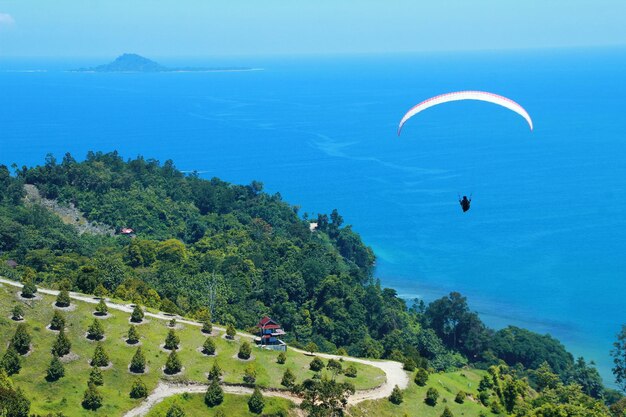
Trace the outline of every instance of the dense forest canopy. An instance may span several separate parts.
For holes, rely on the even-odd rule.
[[[209,315],[214,322],[250,328],[265,314],[279,321],[287,331],[287,342],[302,346],[313,341],[320,350],[334,352],[342,349],[355,356],[398,359],[408,364],[439,370],[453,369],[470,363],[484,368],[507,363],[536,385],[536,369],[547,365],[563,383],[577,382],[587,394],[600,398],[605,393],[594,365],[573,358],[556,339],[513,327],[495,331],[486,327],[461,294],[454,293],[426,305],[419,303],[408,306],[393,289],[383,288],[374,276],[375,255],[336,210],[313,217],[299,215],[298,208],[283,201],[280,195],[263,193],[263,184],[254,180],[250,185],[233,185],[215,178],[209,180],[179,172],[171,160],[164,163],[141,157],[125,161],[118,153],[89,152],[81,163],[67,153],[60,162],[49,154],[42,166],[17,168],[13,176],[6,167],[0,167],[0,248],[4,260],[13,259],[20,265],[15,269],[3,265],[2,274],[18,279],[31,279],[51,287],[66,285],[77,291],[110,295],[166,311],[201,317]],[[135,236],[80,233],[71,225],[64,224],[60,217],[40,205],[24,202],[24,184],[33,184],[44,197],[77,207],[89,221],[104,223],[118,230],[132,227]],[[310,231],[310,221],[318,222],[315,231]]]

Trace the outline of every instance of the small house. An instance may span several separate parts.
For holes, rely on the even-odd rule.
[[[286,345],[282,340],[278,339],[286,334],[281,325],[269,317],[266,316],[261,319],[257,325],[259,329],[259,337],[256,338],[257,343],[263,347],[268,349],[286,351]]]

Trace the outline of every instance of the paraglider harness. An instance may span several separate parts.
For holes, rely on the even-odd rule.
[[[460,205],[461,205],[463,212],[467,212],[470,208],[470,206],[472,199],[472,194],[470,194],[469,200],[466,195],[465,197],[464,195],[462,199],[459,194],[458,196]]]

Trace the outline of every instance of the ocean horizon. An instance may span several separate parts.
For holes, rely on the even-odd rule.
[[[626,117],[626,48],[605,48],[381,55],[272,57],[220,57],[215,63],[208,59],[154,58],[163,65],[244,65],[264,70],[244,72],[127,74],[75,73],[66,70],[107,62],[93,59],[0,59],[0,164],[39,165],[50,152],[60,160],[66,151],[82,160],[88,150],[117,151],[126,158],[142,155],[164,161],[171,158],[179,169],[236,183],[263,182],[267,192],[276,193],[312,216],[335,208],[377,254],[376,277],[407,300],[432,300],[459,290],[488,325],[497,329],[510,324],[555,336],[574,354],[596,362],[606,384],[612,386],[610,349],[626,317],[623,296],[626,292],[626,239],[622,231],[626,225]],[[487,90],[512,98],[527,109],[536,125],[532,133],[519,115],[486,103],[456,103],[427,110],[407,123],[400,138],[396,134],[397,123],[408,108],[430,96],[456,90]],[[473,195],[472,209],[464,215],[457,202],[457,195]]]

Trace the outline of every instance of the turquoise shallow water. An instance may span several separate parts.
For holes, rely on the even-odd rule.
[[[609,350],[621,324],[626,322],[625,292],[626,158],[626,49],[467,54],[339,57],[255,58],[223,60],[216,64],[262,67],[263,71],[232,73],[117,74],[81,74],[62,71],[93,63],[78,61],[0,60],[0,163],[39,164],[48,151],[60,157],[66,150],[81,158],[89,149],[119,150],[123,155],[173,159],[179,168],[240,183],[261,179],[269,192],[278,192],[310,214],[337,208],[378,254],[377,275],[404,297],[432,299],[453,290],[461,291],[489,324],[495,327],[514,324],[559,337],[574,353],[596,361],[606,381],[611,381]],[[395,137],[396,124],[406,109],[431,95],[462,89],[482,89],[505,95],[524,105],[535,121],[535,131],[530,133],[522,117],[485,103],[456,103],[429,110],[407,124],[401,138]],[[475,196],[471,212],[462,214],[456,201],[457,193],[471,193]],[[162,59],[166,65],[212,63]]]

